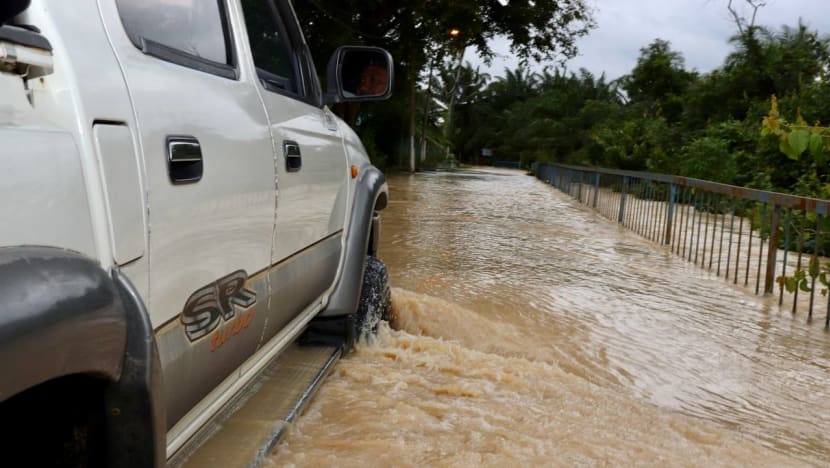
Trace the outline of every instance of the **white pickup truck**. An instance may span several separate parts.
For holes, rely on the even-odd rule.
[[[302,335],[349,345],[360,331],[370,330],[390,310],[387,274],[376,254],[380,225],[379,212],[388,202],[384,175],[371,164],[357,135],[328,109],[332,103],[380,100],[389,97],[393,69],[391,56],[380,48],[340,47],[329,62],[326,92],[322,91],[299,23],[289,0],[3,0],[0,4],[0,354],[0,415],[4,466],[162,466],[277,355]]]

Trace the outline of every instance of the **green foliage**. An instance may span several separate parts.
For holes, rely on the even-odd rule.
[[[735,182],[737,171],[737,166],[734,155],[730,150],[730,142],[721,138],[709,136],[705,136],[696,139],[681,148],[679,154],[681,161],[681,175],[701,179],[731,184]]]
[[[434,122],[435,127],[441,126],[443,133],[443,146],[452,148],[451,153],[461,158],[470,159],[482,146],[485,136],[481,131],[485,126],[487,115],[479,108],[486,95],[486,86],[490,79],[489,75],[482,73],[468,63],[459,67],[452,64],[443,64],[438,70],[432,82],[432,96],[437,102],[433,105],[438,117]]]
[[[630,74],[621,79],[622,85],[632,104],[642,104],[650,113],[661,115],[671,122],[677,121],[681,116],[683,108],[681,97],[697,77],[694,73],[689,72],[684,69],[684,60],[681,54],[670,49],[670,43],[661,39],[657,39],[649,45],[641,49],[641,55],[635,67]]]
[[[373,165],[374,165],[383,171],[389,163],[388,156],[382,152],[377,147],[374,132],[371,128],[359,128],[357,132],[363,143]]]
[[[830,288],[830,284],[827,277],[830,276],[830,264],[820,265],[820,262],[816,256],[812,256],[809,263],[807,270],[796,270],[792,276],[780,276],[776,278],[777,283],[789,293],[794,293],[798,291],[809,293],[813,291],[813,285],[817,281],[822,287],[819,291],[823,296],[827,295]]]
[[[512,0],[508,6],[502,6],[496,1],[481,2],[474,0],[389,1],[375,0],[295,0],[293,4],[300,20],[320,76],[325,77],[327,63],[334,50],[341,45],[373,45],[383,47],[390,51],[395,59],[395,82],[392,100],[383,103],[363,104],[357,109],[340,106],[334,110],[342,116],[349,116],[348,123],[354,125],[360,114],[383,107],[387,118],[366,120],[364,125],[373,129],[378,149],[387,154],[400,156],[408,151],[412,120],[423,122],[417,114],[423,115],[423,100],[418,98],[417,86],[432,64],[439,63],[467,47],[475,49],[481,57],[488,61],[495,55],[490,45],[493,38],[504,37],[510,42],[512,53],[524,60],[551,60],[571,57],[576,54],[576,41],[593,27],[592,13],[583,0]],[[457,28],[461,33],[454,37],[448,33]]]
[[[830,176],[825,169],[830,158],[830,128],[817,125],[809,126],[798,109],[794,123],[789,122],[781,116],[777,99],[774,95],[771,100],[770,114],[763,119],[761,131],[761,137],[777,138],[780,152],[801,168],[800,174],[792,189],[797,194],[826,198],[830,193]]]
[[[595,141],[601,149],[602,159],[594,162],[596,165],[631,170],[647,170],[657,172],[676,172],[676,162],[670,152],[672,143],[668,126],[664,119],[644,116],[636,116],[622,119],[607,120],[596,126],[593,134]]]
[[[453,126],[459,128],[462,122],[474,122],[475,127],[467,132],[459,131],[451,136],[452,151],[466,162],[475,162],[482,147],[494,150],[496,160],[518,160],[528,163],[534,161],[563,161],[577,163],[597,163],[602,160],[604,151],[598,144],[592,130],[598,123],[610,119],[620,111],[622,104],[614,84],[608,83],[604,77],[595,77],[583,69],[577,74],[549,73],[533,74],[522,68],[506,71],[505,77],[489,84],[470,106],[458,109]]]
[[[568,74],[558,71],[533,74],[524,68],[506,71],[504,76],[483,86],[480,93],[464,92],[475,97],[452,123],[457,130],[448,140],[453,152],[468,162],[475,162],[481,148],[494,148],[497,160],[550,161],[684,175],[732,184],[824,198],[830,196],[830,155],[827,130],[819,124],[808,124],[805,120],[830,122],[830,42],[802,25],[775,31],[755,26],[747,27],[730,41],[734,48],[721,68],[704,75],[684,69],[684,59],[668,42],[658,39],[643,48],[632,72],[613,83],[584,71]],[[770,96],[780,95],[778,115],[770,113]],[[797,116],[791,125],[781,115]]]
[[[780,151],[792,160],[799,161],[806,151],[818,165],[825,165],[830,155],[830,146],[828,142],[830,138],[830,128],[817,125],[810,127],[798,111],[795,123],[791,124],[782,118],[779,112],[777,98],[773,96],[770,114],[764,118],[761,132],[762,136],[775,135],[780,138],[779,147]]]
[[[508,8],[491,1],[461,0],[415,1],[298,0],[294,2],[319,69],[323,71],[332,50],[343,43],[386,46],[396,59],[396,89],[391,102],[360,105],[354,125],[360,134],[374,140],[367,147],[377,160],[398,165],[409,148],[409,123],[415,101],[416,141],[426,133],[428,161],[439,161],[449,153],[464,163],[484,162],[480,156],[482,148],[494,150],[494,160],[551,161],[687,175],[745,186],[822,197],[830,197],[830,154],[826,124],[830,123],[830,40],[802,24],[774,29],[746,23],[730,41],[731,52],[720,68],[704,74],[686,69],[683,55],[660,38],[644,46],[631,73],[612,82],[583,70],[571,74],[552,68],[536,75],[523,66],[494,79],[466,64],[459,66],[451,57],[464,47],[474,48],[484,59],[494,56],[487,41],[500,34],[508,38],[516,55],[525,60],[548,59],[573,56],[575,40],[592,27],[590,12],[582,0],[511,0]],[[777,116],[770,111],[770,97],[777,96]],[[447,36],[452,27],[463,31],[457,39]]]

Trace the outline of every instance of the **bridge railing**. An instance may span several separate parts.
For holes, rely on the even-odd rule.
[[[650,173],[550,164],[539,164],[536,177],[597,211],[606,218],[619,223],[692,263],[732,282],[754,289],[755,294],[778,295],[778,305],[791,307],[793,315],[799,310],[806,310],[811,321],[816,310],[825,309],[825,326],[830,328],[830,303],[827,292],[830,268],[825,257],[830,248],[830,201],[739,187],[698,179]]]

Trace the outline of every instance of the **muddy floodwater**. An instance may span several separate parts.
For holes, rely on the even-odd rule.
[[[381,256],[391,270],[394,318],[373,344],[361,346],[339,364],[270,462],[277,466],[569,466],[579,465],[734,466],[830,465],[830,337],[820,323],[809,324],[777,305],[776,298],[764,298],[709,274],[610,221],[533,178],[516,171],[480,170],[390,176],[391,202],[383,214]]]

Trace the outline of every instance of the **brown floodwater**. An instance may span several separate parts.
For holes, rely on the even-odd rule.
[[[479,170],[390,176],[390,206],[384,211],[381,253],[392,277],[394,318],[373,343],[361,346],[339,363],[305,413],[269,461],[278,466],[497,466],[649,465],[672,466],[789,466],[830,464],[830,337],[819,323],[809,324],[777,305],[775,298],[759,297],[698,268],[608,220],[535,179],[517,171]]]

